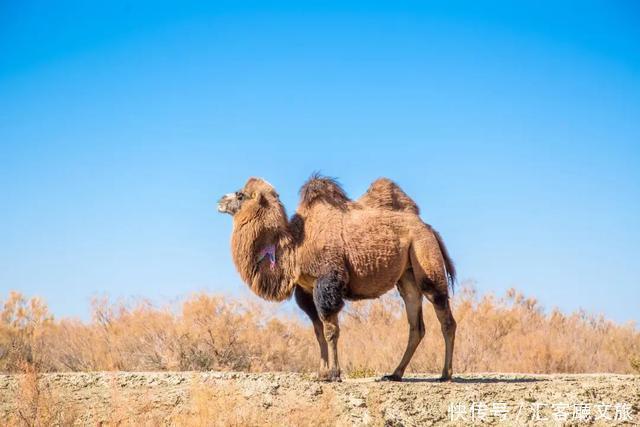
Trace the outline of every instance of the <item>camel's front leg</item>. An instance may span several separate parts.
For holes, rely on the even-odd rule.
[[[338,359],[337,348],[337,344],[339,336],[338,314],[344,305],[343,299],[345,286],[344,281],[340,280],[338,274],[331,274],[329,275],[320,277],[315,284],[313,292],[313,299],[320,318],[323,325],[323,333],[328,345],[328,370],[319,373],[319,379],[329,381],[341,381],[340,377],[341,373]]]
[[[328,349],[327,342],[324,335],[324,327],[322,322],[319,317],[313,298],[312,294],[305,292],[303,288],[299,286],[296,286],[294,294],[296,302],[301,309],[308,315],[313,324],[315,335],[319,345],[320,353],[320,363],[319,372],[324,372],[328,370]]]
[[[338,314],[336,313],[323,320],[324,335],[328,345],[328,370],[320,373],[319,378],[320,380],[331,381],[341,381],[341,372],[338,358],[337,345],[339,335]]]

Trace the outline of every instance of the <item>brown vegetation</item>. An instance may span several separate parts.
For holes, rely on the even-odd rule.
[[[94,303],[91,322],[69,319],[54,319],[43,302],[36,298],[28,300],[13,291],[4,302],[0,318],[0,372],[98,371],[197,370],[236,370],[252,372],[279,371],[312,372],[316,367],[316,341],[306,320],[276,312],[274,306],[251,297],[247,301],[196,293],[178,308],[156,307],[144,300],[134,304],[113,303],[103,299]],[[606,372],[637,373],[640,351],[640,332],[634,324],[618,325],[602,317],[580,312],[567,315],[555,310],[546,313],[534,299],[525,297],[513,290],[501,298],[490,295],[480,297],[467,285],[451,301],[459,323],[458,344],[455,360],[460,372],[490,372],[571,373]],[[343,334],[347,339],[341,348],[346,376],[361,376],[384,372],[392,366],[406,339],[406,322],[401,300],[395,291],[378,300],[351,303],[342,314]],[[424,307],[426,335],[409,366],[409,372],[437,372],[442,362],[443,344],[433,308]]]

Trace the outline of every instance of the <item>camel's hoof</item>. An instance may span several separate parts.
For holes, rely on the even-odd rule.
[[[387,381],[400,382],[402,381],[402,377],[398,375],[394,374],[389,374],[391,375],[385,375],[379,380],[382,381]]]
[[[329,370],[325,371],[322,371],[318,373],[318,381],[331,382],[341,382],[341,374],[339,370]]]
[[[452,377],[450,376],[445,376],[443,375],[436,380],[439,382],[450,382],[452,381]]]

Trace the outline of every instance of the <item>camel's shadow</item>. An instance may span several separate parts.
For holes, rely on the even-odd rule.
[[[403,378],[401,382],[406,383],[424,383],[447,384],[453,383],[464,384],[480,384],[484,383],[488,384],[497,383],[522,383],[543,382],[548,380],[544,378],[475,378],[453,377],[450,382],[443,382],[438,378]],[[374,381],[383,383],[388,382],[378,379]]]

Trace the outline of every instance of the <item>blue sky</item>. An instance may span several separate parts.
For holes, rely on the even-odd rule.
[[[249,176],[263,176],[277,187],[290,213],[295,210],[298,188],[313,170],[338,177],[352,197],[360,195],[374,178],[385,175],[397,181],[421,206],[424,219],[441,231],[463,279],[475,279],[479,291],[501,293],[511,286],[538,298],[548,308],[557,306],[566,311],[582,308],[621,321],[638,320],[640,291],[640,9],[635,2],[288,2],[61,2],[2,2],[0,13],[0,300],[10,289],[44,297],[56,315],[88,317],[91,296],[106,294],[116,297],[141,296],[164,302],[199,290],[244,295],[245,289],[235,271],[229,254],[230,218],[215,213],[216,198],[240,187]]]

